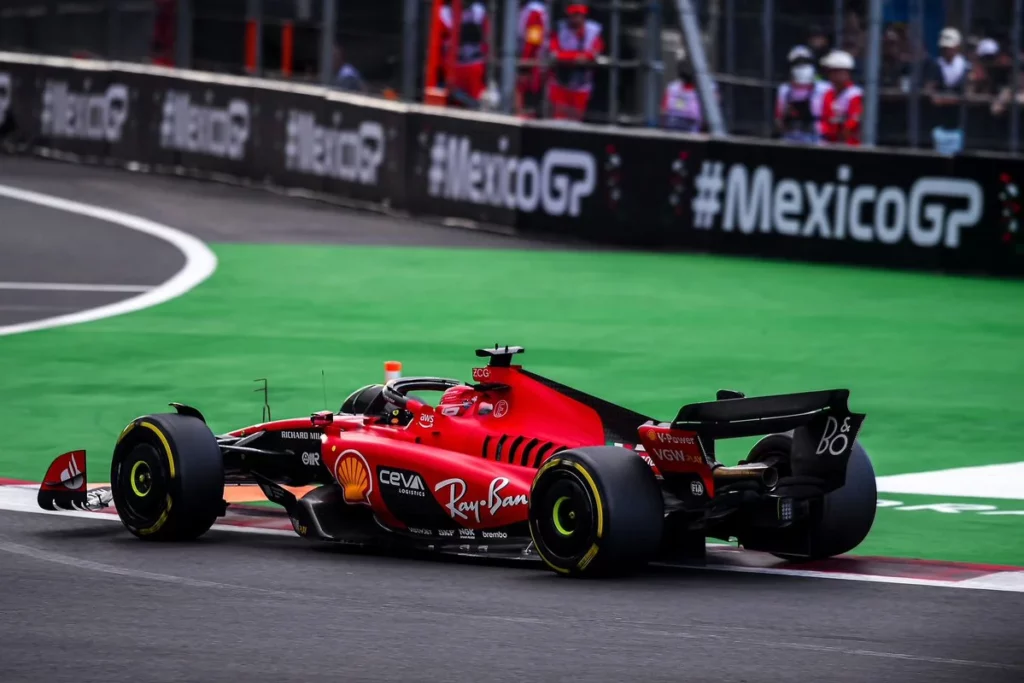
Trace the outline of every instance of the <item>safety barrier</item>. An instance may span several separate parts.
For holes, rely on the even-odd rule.
[[[402,209],[412,215],[445,217],[504,226],[527,232],[557,233],[605,243],[945,271],[1006,275],[1024,275],[1020,188],[1024,178],[1024,160],[1018,158],[805,147],[738,139],[723,140],[654,131],[529,121],[402,104],[306,86],[130,64],[0,53],[0,135],[6,146],[155,170],[220,175]]]

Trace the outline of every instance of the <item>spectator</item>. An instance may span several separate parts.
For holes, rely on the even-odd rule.
[[[813,55],[809,47],[800,45],[793,48],[788,55],[788,61],[790,68],[790,80],[779,87],[776,99],[775,122],[776,130],[783,139],[788,141],[813,144],[818,142],[822,109],[825,96],[829,89],[829,84],[815,79],[816,71],[813,61]]]
[[[860,144],[861,126],[863,107],[863,91],[853,83],[852,75],[855,65],[852,55],[844,51],[834,50],[822,60],[822,65],[827,71],[831,87],[824,96],[821,127],[822,138],[829,143],[856,146]]]
[[[554,62],[554,72],[549,82],[548,100],[553,109],[553,118],[562,119],[582,120],[588,106],[593,84],[593,74],[590,66],[604,49],[601,24],[588,18],[589,6],[581,0],[571,0],[566,9],[567,17],[559,22],[550,44],[551,57]]]
[[[456,53],[450,56],[447,52],[453,28],[453,13],[449,0],[439,8],[439,20],[443,28],[442,33],[445,63],[450,65],[446,85],[450,102],[470,108],[477,108],[482,94],[486,88],[486,61],[489,49],[487,38],[489,32],[487,11],[483,3],[478,1],[463,3],[459,27],[458,44]]]
[[[830,38],[824,29],[819,26],[813,26],[808,34],[807,43],[808,48],[811,50],[814,64],[820,64],[830,50],[831,42]]]
[[[1018,75],[1017,87],[1014,90],[1009,84],[1002,88],[997,97],[991,105],[991,113],[995,116],[1001,117],[1008,112],[1014,99],[1016,99],[1022,110],[1024,110],[1024,69]]]
[[[971,61],[973,66],[968,77],[968,92],[981,96],[994,96],[999,92],[1002,73],[1000,67],[1004,61],[998,42],[991,38],[986,37],[980,40],[975,50],[975,59]]]
[[[932,105],[936,108],[935,117],[941,122],[932,129],[933,141],[936,151],[946,154],[954,154],[962,150],[964,132],[959,127],[959,106],[960,98],[965,92],[971,65],[961,53],[962,40],[960,32],[956,28],[948,27],[941,31],[939,42],[940,56],[933,61],[925,86],[925,92],[930,95]]]
[[[882,58],[880,74],[880,85],[884,88],[898,89],[905,93],[910,92],[911,69],[910,59],[906,48],[906,35],[903,25],[890,25],[885,32],[882,47]]]
[[[939,42],[940,54],[932,64],[925,87],[927,91],[943,93],[936,96],[937,99],[949,98],[946,93],[958,93],[964,88],[971,65],[961,52],[962,41],[960,32],[956,28],[948,27],[941,31]],[[957,97],[950,98],[956,103]]]
[[[705,127],[704,111],[702,105],[699,91],[696,86],[692,66],[686,58],[684,51],[680,51],[677,55],[677,78],[667,85],[663,97],[661,108],[663,126],[666,128],[695,133],[703,131]]]
[[[333,58],[334,76],[334,86],[342,90],[353,92],[366,92],[366,87],[358,70],[344,59],[344,52],[341,46],[336,44],[334,48]]]
[[[531,0],[524,3],[520,10],[518,26],[519,54],[522,60],[538,60],[542,58],[549,31],[549,18],[547,4],[539,0]],[[526,67],[519,75],[517,81],[517,108],[521,114],[532,117],[538,113],[542,93],[543,71],[540,65]]]

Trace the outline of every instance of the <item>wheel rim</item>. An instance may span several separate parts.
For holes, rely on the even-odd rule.
[[[132,447],[121,463],[117,471],[116,483],[122,494],[115,503],[132,519],[140,525],[153,523],[163,510],[167,489],[167,481],[161,461],[160,452],[152,444],[141,442]]]
[[[557,470],[549,473],[545,481],[534,490],[534,498],[538,513],[533,524],[535,539],[546,557],[561,565],[572,565],[590,549],[596,538],[597,519],[593,502],[584,482],[572,470]]]
[[[571,536],[575,531],[576,512],[572,505],[570,496],[561,496],[554,503],[552,514],[552,520],[555,530],[559,535],[567,537]]]
[[[130,473],[131,487],[134,494],[139,498],[144,498],[152,490],[152,472],[148,463],[143,460],[138,460],[132,467]]]

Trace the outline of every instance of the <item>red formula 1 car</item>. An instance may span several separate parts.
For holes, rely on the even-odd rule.
[[[401,378],[359,389],[347,398],[337,413],[322,411],[306,417],[265,422],[215,437],[198,409],[172,403],[177,412],[139,417],[123,430],[114,449],[110,487],[87,490],[82,451],[63,454],[52,463],[38,495],[44,509],[97,509],[113,503],[124,525],[138,537],[151,540],[195,539],[226,513],[225,485],[257,483],[268,499],[283,506],[299,536],[325,541],[403,547],[449,553],[537,559],[558,573],[572,575],[620,572],[653,560],[689,558],[703,553],[706,538],[737,539],[741,545],[787,557],[825,557],[850,551],[864,539],[873,524],[877,498],[872,465],[856,438],[865,415],[849,412],[847,389],[750,398],[734,391],[719,391],[715,401],[685,405],[672,422],[662,422],[555,382],[511,364],[520,347],[496,347],[475,352],[489,364],[472,370],[473,383],[430,377]],[[766,434],[738,466],[724,466],[714,458],[717,439]],[[443,392],[436,406],[418,396],[429,391]],[[284,487],[315,486],[299,499]]]

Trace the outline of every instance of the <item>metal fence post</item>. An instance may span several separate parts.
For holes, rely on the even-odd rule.
[[[184,69],[192,68],[192,27],[193,23],[192,0],[178,0],[175,40],[175,66]]]
[[[911,28],[913,57],[912,64],[911,89],[907,111],[908,121],[908,142],[911,147],[917,147],[920,139],[920,108],[922,69],[923,27],[923,0],[911,0],[912,11]]]
[[[609,55],[612,61],[609,74],[608,100],[609,116],[609,123],[615,124],[618,117],[618,99],[620,74],[618,61],[621,47],[621,0],[611,0]]]
[[[251,68],[253,75],[263,76],[263,0],[246,0],[246,14],[247,40],[250,41],[248,48],[247,60],[252,62],[246,66]]]
[[[660,81],[659,74],[662,69],[661,50],[662,52],[661,21],[662,8],[659,0],[648,0],[646,11],[646,37],[647,51],[645,83],[644,111],[645,125],[649,127],[657,127],[659,123],[659,102],[660,98],[659,85]]]
[[[1010,126],[1010,151],[1016,153],[1019,148],[1019,125],[1020,107],[1017,95],[1018,91],[1018,84],[1021,67],[1020,59],[1021,41],[1022,7],[1024,0],[1014,0],[1012,27],[1013,63],[1010,87],[1011,91]]]
[[[420,62],[418,48],[418,28],[420,0],[405,0],[403,19],[403,51],[402,74],[402,96],[404,100],[412,102],[415,98],[415,94],[417,75],[417,66]]]
[[[763,76],[765,83],[762,89],[762,99],[763,113],[762,118],[765,129],[770,136],[772,122],[774,118],[774,66],[773,62],[774,52],[774,0],[763,0],[763,24],[762,28],[763,68]]]
[[[693,66],[702,106],[711,134],[717,136],[724,136],[726,131],[716,93],[708,70],[708,66],[702,42],[697,18],[692,0],[676,0],[678,13],[684,41],[688,56]]]
[[[882,0],[870,0],[867,57],[865,65],[866,83],[866,102],[864,124],[864,144],[869,147],[877,145],[880,61],[882,12]]]
[[[515,84],[517,69],[517,44],[518,4],[517,0],[505,0],[503,21],[500,80],[501,102],[501,111],[508,114],[514,112],[515,94]]]
[[[334,36],[336,28],[337,6],[337,0],[323,0],[323,8],[321,20],[319,79],[321,84],[327,85],[333,81]]]
[[[115,60],[120,56],[120,50],[118,45],[119,27],[119,19],[120,5],[119,0],[107,0],[106,5],[107,20],[106,51],[106,59]]]
[[[727,74],[736,75],[736,57],[735,0],[726,0],[725,17],[726,26],[725,69]],[[735,86],[728,83],[725,94],[727,126],[733,128],[735,113],[734,94]]]
[[[844,8],[844,4],[843,0],[834,0],[833,7],[833,11],[834,15],[833,20],[834,41],[832,47],[834,49],[841,49],[844,30],[844,19],[843,14]]]
[[[968,112],[966,96],[967,92],[966,73],[964,77],[965,81],[963,87],[960,93],[960,97],[958,117],[959,121],[959,128],[963,133],[964,139],[966,142],[966,131]],[[962,11],[962,33],[965,37],[970,34],[972,17],[972,0],[964,0]]]

